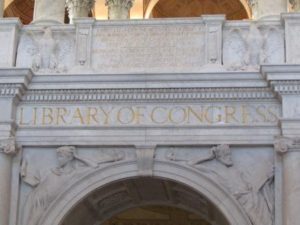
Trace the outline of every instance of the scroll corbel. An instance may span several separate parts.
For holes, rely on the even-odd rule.
[[[9,155],[15,155],[18,151],[17,146],[16,148],[16,143],[15,138],[7,138],[9,139],[0,140],[0,153],[3,153]]]

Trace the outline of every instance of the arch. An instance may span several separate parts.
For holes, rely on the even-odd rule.
[[[95,171],[88,175],[69,185],[57,198],[42,215],[39,225],[59,225],[67,214],[82,200],[92,192],[114,182],[127,179],[140,177],[138,171],[137,166],[135,161],[128,161],[113,165],[111,165]],[[156,161],[154,166],[153,177],[166,179],[183,184],[199,193],[203,195],[215,205],[228,221],[232,225],[251,225],[249,219],[240,205],[231,195],[216,183],[195,169],[169,162]]]
[[[150,2],[148,4],[147,8],[146,8],[144,17],[145,19],[149,19],[152,11],[153,11],[154,8],[160,0],[150,0]],[[241,3],[244,7],[249,18],[252,18],[252,11],[247,1],[248,0],[237,0],[241,2]]]

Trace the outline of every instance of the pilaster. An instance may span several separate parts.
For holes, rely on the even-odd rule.
[[[68,10],[69,14],[70,23],[73,24],[73,19],[75,18],[84,17],[88,17],[89,13],[92,9],[94,7],[95,1],[96,0],[67,0],[66,2],[66,6]]]
[[[108,8],[108,18],[112,20],[116,20],[129,19],[130,15],[130,10],[132,7],[134,3],[134,0],[106,0],[105,3],[105,4]]]
[[[17,152],[16,146],[14,138],[10,138],[6,139],[0,139],[0,163],[1,167],[0,174],[0,224],[5,224],[3,225],[9,224],[10,203],[11,183],[11,164],[12,158]]]
[[[17,153],[17,149],[14,138],[17,126],[15,122],[16,114],[16,109],[19,102],[24,93],[27,88],[32,77],[32,73],[27,69],[0,69],[0,106],[1,110],[0,117],[0,163],[1,167],[0,174],[0,224],[6,225],[9,224],[10,208],[11,186],[12,161],[12,157]]]
[[[282,20],[284,24],[285,31],[285,35],[286,57],[286,62],[292,64],[299,64],[300,62],[300,45],[299,41],[300,23],[300,13],[284,13],[286,14],[282,14]]]
[[[277,138],[274,145],[276,151],[282,158],[282,172],[283,170],[282,177],[282,198],[283,202],[282,206],[283,220],[282,225],[294,225],[298,223],[300,219],[299,211],[300,209],[300,178],[299,174],[300,166],[300,138],[288,138],[283,136]]]
[[[299,174],[300,166],[300,93],[300,66],[290,65],[276,65],[272,66],[262,66],[262,73],[282,103],[282,118],[280,119],[281,131],[282,136],[276,138],[274,144],[275,149],[281,159],[282,166],[281,179],[282,193],[281,198],[282,202],[281,207],[282,219],[281,217],[282,223],[277,223],[284,225],[296,225],[300,220],[300,216],[299,212],[300,208],[300,178]]]

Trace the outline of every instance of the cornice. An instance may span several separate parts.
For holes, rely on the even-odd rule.
[[[167,88],[169,89],[163,88],[159,89],[98,89],[56,90],[28,90],[26,94],[23,98],[23,102],[54,102],[93,101],[101,102],[136,101],[168,101],[191,100],[242,100],[273,99],[276,97],[269,88]]]
[[[0,71],[0,97],[18,97],[19,99],[24,95],[27,88],[31,80],[33,75],[30,69],[9,69],[1,68]]]
[[[272,88],[274,92],[278,93],[280,95],[296,94],[300,94],[300,65],[296,65],[286,64],[284,65],[266,65],[261,67],[261,72],[266,81],[268,82],[270,87]]]

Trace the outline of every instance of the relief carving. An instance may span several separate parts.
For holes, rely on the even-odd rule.
[[[9,155],[13,155],[17,153],[17,150],[15,140],[14,138],[8,138],[10,139],[0,140],[0,153],[8,154]]]
[[[275,27],[268,27],[266,30],[264,27],[260,27],[255,23],[251,22],[248,33],[239,28],[232,28],[227,35],[227,37],[224,42],[224,62],[228,67],[229,70],[241,70],[246,71],[259,70],[260,65],[264,63],[283,63],[284,61],[283,54],[284,56],[284,43],[283,32],[279,28]]]
[[[251,181],[247,172],[239,170],[234,164],[231,151],[229,145],[219,145],[210,149],[209,154],[199,157],[194,155],[192,159],[177,156],[174,151],[167,153],[166,158],[169,160],[179,162],[183,162],[187,165],[195,168],[217,182],[222,186],[228,189],[228,190],[237,200],[245,210],[249,218],[253,225],[274,225],[274,169],[271,162],[268,171],[259,171],[255,176],[255,180]]]
[[[52,29],[49,27],[44,28],[42,37],[39,36],[31,32],[27,32],[27,35],[31,38],[33,45],[30,49],[28,49],[29,53],[31,54],[32,60],[31,66],[34,72],[45,73],[56,73],[67,72],[66,66],[61,63],[66,56],[71,50],[72,47],[63,43],[60,44],[60,41],[54,38]]]
[[[21,177],[24,182],[33,188],[33,189],[28,196],[24,209],[22,224],[38,225],[41,216],[47,209],[51,203],[72,180],[76,179],[90,171],[96,169],[100,164],[117,162],[125,158],[124,152],[116,153],[113,155],[103,155],[100,160],[93,160],[79,156],[74,146],[63,146],[56,150],[58,166],[50,170],[47,175],[43,177],[37,172],[30,171],[28,168],[28,160],[23,159],[21,167]]]

